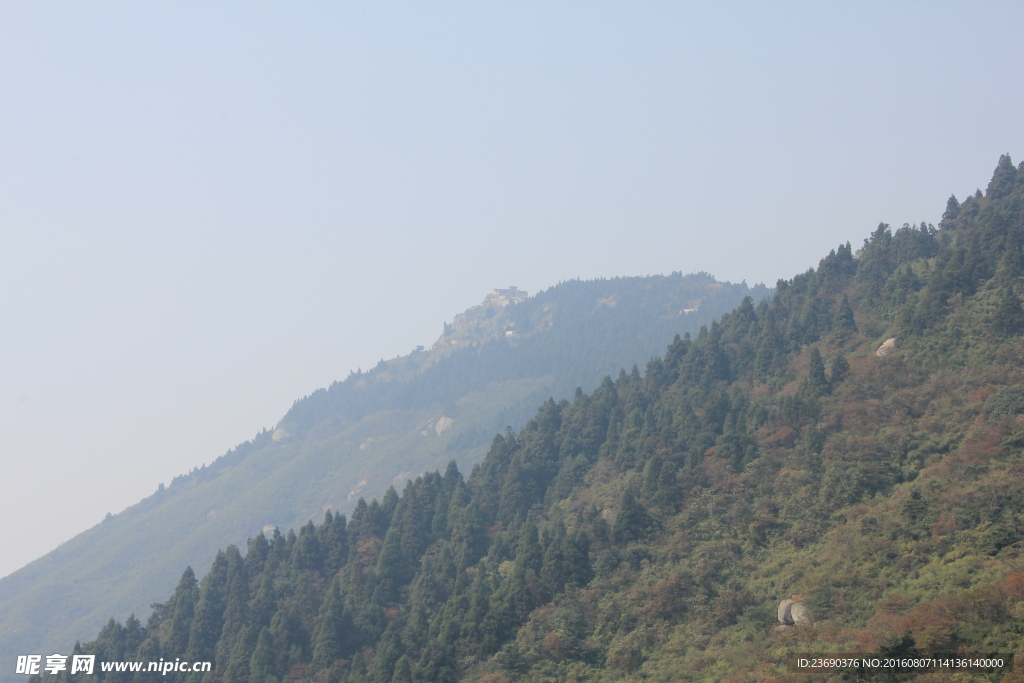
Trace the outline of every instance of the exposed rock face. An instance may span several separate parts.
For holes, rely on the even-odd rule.
[[[896,346],[896,342],[895,338],[889,338],[877,349],[875,355],[879,357],[884,357],[888,355],[895,350]]]
[[[291,436],[291,435],[286,429],[282,428],[277,428],[273,433],[271,438],[273,442],[279,442]]]
[[[439,436],[453,425],[455,420],[451,418],[446,416],[441,416],[437,421],[434,428],[437,435]]]
[[[520,290],[515,286],[511,286],[507,289],[495,289],[485,297],[484,304],[490,304],[503,307],[513,303],[518,303],[528,298],[528,292]]]
[[[792,619],[791,612],[792,605],[795,603],[790,599],[781,600],[778,610],[778,621],[782,624],[792,625],[794,623]]]
[[[780,602],[778,610],[778,619],[779,623],[787,626],[800,625],[806,625],[811,623],[810,613],[806,606],[799,602],[792,599],[785,599]]]
[[[809,612],[803,604],[798,602],[793,602],[790,608],[790,616],[794,625],[804,625],[809,624],[811,620]]]
[[[508,305],[523,303],[529,298],[527,292],[511,285],[508,289],[495,289],[485,297],[482,303],[454,316],[451,324],[444,323],[442,336],[431,346],[431,351],[442,351],[446,354],[456,349],[482,343],[496,338],[517,339],[524,334],[512,329],[516,323],[504,310]],[[535,332],[545,329],[540,319],[535,319],[532,326]],[[529,336],[529,332],[524,333]]]

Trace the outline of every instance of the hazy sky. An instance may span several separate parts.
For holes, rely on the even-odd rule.
[[[5,526],[0,576],[33,558],[280,419],[293,400],[356,369],[433,342],[445,322],[495,288],[516,284],[532,293],[565,279],[705,270],[722,279],[772,282],[804,270],[841,241],[859,242],[880,222],[937,222],[948,196],[984,187],[1001,152],[1024,158],[1024,3],[608,3],[590,2],[385,3],[7,2],[0,5],[0,509]]]

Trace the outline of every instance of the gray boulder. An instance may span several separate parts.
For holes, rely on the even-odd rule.
[[[791,609],[794,604],[793,600],[789,599],[781,600],[778,610],[778,620],[780,624],[793,625],[794,623],[791,613]]]
[[[803,625],[810,624],[811,620],[809,611],[803,603],[797,602],[793,602],[790,607],[789,615],[794,625]]]
[[[780,624],[791,626],[794,625],[803,625],[810,624],[812,620],[809,611],[805,605],[793,599],[785,599],[780,602],[778,609],[778,620]]]
[[[896,342],[895,338],[889,338],[876,350],[875,355],[878,357],[884,357],[888,355],[896,349]]]

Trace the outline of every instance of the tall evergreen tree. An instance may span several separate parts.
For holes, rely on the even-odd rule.
[[[857,333],[857,327],[855,322],[853,310],[849,303],[848,296],[843,294],[838,307],[834,318],[833,331],[837,338],[845,340]]]
[[[825,368],[823,360],[817,347],[812,347],[810,351],[810,359],[808,375],[806,386],[809,395],[813,397],[821,396],[830,392],[830,385],[825,373]]]
[[[613,528],[612,537],[618,542],[624,544],[643,537],[650,528],[652,523],[651,517],[637,499],[631,489],[626,489]]]
[[[354,650],[355,642],[354,626],[344,604],[339,587],[339,581],[335,578],[320,610],[317,627],[314,636],[312,662],[314,668],[318,670],[326,669],[337,660],[348,655]]]
[[[268,628],[263,627],[260,631],[249,665],[249,683],[276,683],[274,646],[272,637]]]
[[[996,309],[994,315],[994,326],[997,332],[1005,336],[1011,336],[1024,332],[1024,310],[1019,299],[1010,285],[1004,285],[998,288]]]
[[[215,559],[210,571],[203,580],[190,631],[188,645],[185,651],[185,657],[192,661],[213,661],[216,646],[222,630],[226,595],[228,588],[228,560],[224,551],[220,551]]]
[[[172,597],[169,602],[171,626],[165,649],[169,655],[183,655],[187,647],[195,613],[195,607],[199,597],[198,583],[191,567],[187,567],[183,573]]]

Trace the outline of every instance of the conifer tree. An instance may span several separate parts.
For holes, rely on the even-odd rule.
[[[272,637],[268,628],[263,627],[260,631],[256,645],[249,663],[249,683],[272,683],[275,676],[274,667],[275,656]]]
[[[186,650],[184,656],[193,661],[212,661],[223,623],[224,605],[228,585],[228,561],[224,551],[219,551],[209,573],[203,579]]]
[[[566,564],[564,555],[562,542],[565,537],[564,525],[559,524],[558,528],[549,541],[545,550],[540,575],[540,579],[545,589],[544,597],[548,600],[562,590],[567,580]]]
[[[383,606],[396,600],[398,596],[398,591],[402,586],[405,573],[404,568],[404,559],[401,552],[401,531],[396,527],[392,527],[387,532],[379,556],[376,569],[378,581],[372,598],[376,604]]]
[[[258,627],[269,626],[272,617],[277,606],[277,602],[275,598],[274,581],[277,565],[277,558],[271,558],[265,563],[258,587],[249,607],[250,622]]]
[[[940,227],[947,227],[959,216],[961,208],[960,203],[957,199],[956,196],[951,194],[947,202],[946,207],[939,224]]]
[[[565,536],[562,541],[562,554],[565,564],[565,578],[567,584],[573,584],[580,587],[587,585],[593,577],[593,572],[590,560],[590,544],[589,537],[583,529],[577,529],[574,534]]]
[[[680,493],[677,480],[677,469],[674,463],[670,461],[666,461],[662,465],[660,469],[656,490],[651,498],[651,503],[655,506],[667,511],[673,511],[680,500]]]
[[[339,579],[334,579],[319,613],[317,627],[314,635],[312,663],[315,669],[320,670],[328,668],[336,660],[346,656],[354,649],[354,631],[350,616],[345,609],[339,586]]]
[[[142,642],[137,651],[136,658],[140,661],[157,661],[163,656],[161,652],[159,639],[156,634],[149,634],[147,638]],[[132,680],[136,683],[150,683],[159,679],[159,676],[154,672],[138,672]],[[87,683],[84,679],[78,683]]]
[[[394,673],[395,664],[402,654],[402,644],[398,631],[393,624],[389,624],[380,639],[380,643],[377,649],[374,665],[373,676],[374,683],[391,683]]]
[[[833,357],[830,363],[830,369],[829,384],[833,387],[843,382],[849,374],[850,367],[845,355],[840,352]]]
[[[170,632],[166,645],[167,654],[183,655],[187,647],[195,612],[195,608],[199,592],[197,580],[191,567],[187,567],[181,577],[169,604],[171,605],[171,625]]]
[[[314,525],[311,520],[301,528],[292,553],[293,563],[298,570],[319,570],[322,565],[322,553]]]
[[[817,397],[830,393],[830,386],[825,373],[825,369],[823,360],[817,347],[812,347],[810,351],[810,360],[809,371],[806,386],[808,394],[812,397]]]
[[[540,573],[543,562],[543,551],[540,545],[538,530],[535,524],[531,522],[527,522],[522,526],[521,536],[517,551],[516,563],[523,567],[524,570],[530,570],[536,573]]]
[[[996,331],[1005,336],[1020,334],[1024,329],[1024,310],[1019,299],[1010,285],[1006,284],[999,288],[997,296],[997,303],[993,322]]]
[[[614,524],[612,534],[614,539],[619,543],[624,544],[643,537],[650,528],[652,521],[650,516],[636,498],[631,489],[627,489],[623,496],[622,502]]]
[[[837,338],[844,340],[848,339],[858,332],[854,317],[854,313],[848,299],[847,295],[844,293],[837,309],[834,320],[833,331]]]
[[[225,602],[222,628],[218,638],[215,656],[219,661],[228,662],[236,648],[236,638],[246,642],[248,634],[242,633],[248,623],[248,582],[245,574],[243,561],[236,547],[230,545],[227,551],[228,562],[229,586]],[[251,649],[244,656],[244,663],[247,668]]]
[[[255,644],[251,629],[247,626],[243,626],[235,635],[233,639],[229,640],[222,637],[221,641],[218,645],[218,649],[222,647],[221,643],[225,644],[233,642],[233,646],[227,656],[218,656],[218,661],[222,663],[226,662],[223,678],[223,683],[249,683],[251,673],[250,668]]]
[[[248,543],[245,559],[245,571],[247,576],[257,576],[262,572],[264,564],[270,551],[270,547],[265,535],[262,531]]]
[[[1013,164],[1009,154],[1003,154],[1000,158],[991,180],[986,190],[986,196],[990,199],[1001,199],[1009,195],[1013,190],[1016,183],[1017,169]]]
[[[352,662],[347,680],[347,683],[369,683],[369,677],[367,668],[362,654],[357,652],[353,657]]]
[[[412,669],[409,656],[404,653],[395,663],[394,673],[390,683],[412,683],[413,680]]]

